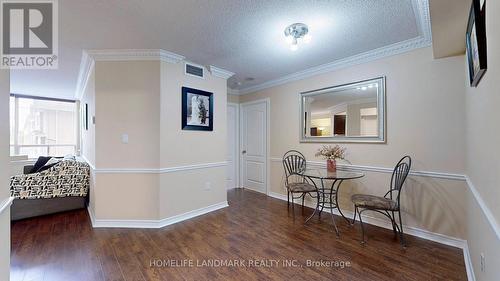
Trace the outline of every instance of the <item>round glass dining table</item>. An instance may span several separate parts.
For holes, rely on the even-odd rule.
[[[337,209],[339,213],[349,224],[351,223],[347,217],[343,213],[338,204],[338,195],[340,187],[343,181],[357,179],[364,177],[364,173],[359,172],[338,170],[334,172],[329,172],[326,168],[321,169],[307,169],[301,174],[305,177],[316,187],[317,193],[317,204],[313,214],[306,220],[305,224],[318,213],[320,216],[324,208],[330,210],[332,220],[337,236],[339,236],[339,232],[333,214],[333,210]]]

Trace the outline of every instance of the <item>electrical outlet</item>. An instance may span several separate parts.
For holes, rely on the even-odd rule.
[[[484,272],[485,270],[485,265],[486,267],[485,261],[485,257],[484,253],[481,253],[480,256],[480,266],[481,272]]]
[[[210,182],[206,182],[205,185],[205,190],[207,191],[211,190],[211,183]]]

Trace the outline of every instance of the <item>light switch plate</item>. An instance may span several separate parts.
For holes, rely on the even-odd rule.
[[[128,144],[129,142],[129,135],[127,134],[123,134],[121,138],[122,143],[124,144]]]

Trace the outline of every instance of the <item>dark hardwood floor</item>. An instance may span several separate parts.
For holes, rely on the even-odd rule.
[[[373,226],[367,226],[368,240],[366,246],[360,245],[359,224],[351,227],[337,217],[341,238],[335,238],[329,215],[324,214],[319,221],[316,217],[307,225],[302,224],[312,210],[297,208],[295,222],[285,202],[249,191],[229,191],[230,207],[161,229],[93,229],[85,209],[15,222],[12,226],[11,281],[130,280],[331,280],[467,280],[462,250],[407,235],[408,248],[403,251],[391,231]],[[215,262],[223,260],[227,264],[211,267],[202,262]],[[308,264],[308,260],[318,262],[314,265]]]

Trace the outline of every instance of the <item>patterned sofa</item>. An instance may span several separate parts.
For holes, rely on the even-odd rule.
[[[89,186],[90,172],[90,168],[88,164],[84,162],[72,159],[64,159],[49,169],[42,172],[31,174],[18,175],[11,177],[10,186],[11,196],[15,198],[11,209],[11,220],[17,220],[37,216],[49,214],[76,209],[84,208],[87,202]]]

